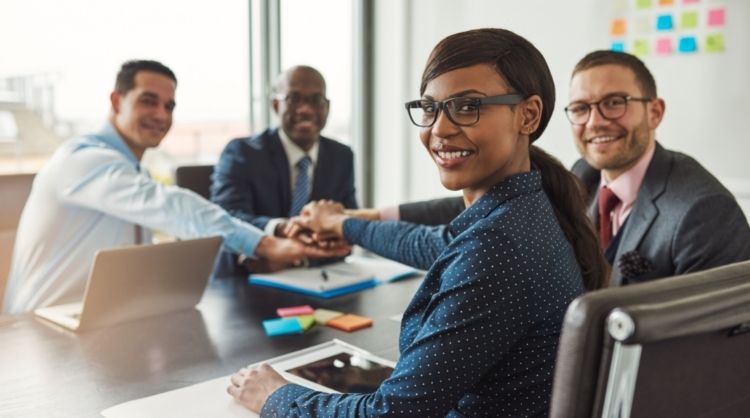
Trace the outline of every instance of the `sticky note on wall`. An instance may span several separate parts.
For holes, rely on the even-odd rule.
[[[625,44],[622,42],[613,42],[611,45],[611,50],[617,52],[625,52]]]
[[[697,42],[695,37],[691,36],[685,37],[680,37],[678,47],[679,52],[684,53],[691,53],[697,51]]]
[[[640,9],[644,9],[652,7],[651,6],[651,0],[637,0],[636,3],[636,7]]]
[[[659,15],[657,18],[657,22],[656,26],[657,30],[662,31],[668,31],[673,29],[673,19],[671,14],[666,14],[664,15]]]
[[[656,43],[656,47],[655,49],[657,54],[661,55],[665,55],[672,54],[674,50],[673,49],[673,44],[671,38],[660,38],[662,39],[657,39]]]
[[[681,16],[680,27],[684,29],[696,28],[698,25],[698,13],[695,11],[684,11]]]
[[[671,6],[674,4],[674,0],[659,0],[659,5],[662,6]]]
[[[718,8],[709,10],[708,15],[708,25],[714,27],[720,26],[724,26],[725,22],[725,8]]]
[[[699,2],[699,0],[683,0],[683,4],[695,4]]]
[[[641,34],[651,32],[652,30],[652,25],[651,21],[648,17],[644,16],[640,16],[635,18],[630,22],[636,32]]]
[[[626,21],[623,19],[615,19],[611,22],[610,29],[610,34],[613,36],[620,36],[625,34],[626,32]]]
[[[647,41],[643,39],[639,39],[634,41],[633,46],[633,54],[639,56],[643,56],[648,55],[649,51],[649,46],[648,41]]]
[[[709,52],[724,52],[725,48],[724,38],[722,34],[710,34],[706,36],[705,50]]]

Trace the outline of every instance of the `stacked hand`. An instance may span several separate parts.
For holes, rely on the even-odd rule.
[[[303,264],[305,259],[328,258],[343,257],[350,253],[351,247],[343,238],[342,222],[349,217],[344,213],[344,208],[341,204],[328,200],[309,203],[304,207],[300,215],[291,219],[277,228],[276,237],[266,236],[260,241],[255,253],[261,259],[248,261],[248,267],[252,272],[273,271]]]

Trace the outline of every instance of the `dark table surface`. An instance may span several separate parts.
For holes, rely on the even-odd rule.
[[[212,280],[197,309],[154,317],[107,328],[75,333],[59,328],[29,314],[14,316],[0,316],[0,417],[97,417],[102,410],[123,402],[183,387],[232,373],[246,365],[337,338],[365,349],[384,358],[397,360],[399,323],[389,318],[402,313],[421,281],[418,277],[383,285],[354,294],[326,300],[246,284],[244,280],[227,278]],[[319,325],[302,335],[266,337],[261,321],[275,316],[276,307],[304,305],[367,316],[374,320],[374,326],[351,334]]]

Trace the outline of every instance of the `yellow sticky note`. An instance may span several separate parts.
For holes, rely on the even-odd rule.
[[[651,0],[637,0],[636,5],[637,8],[641,9],[650,8],[651,6]]]
[[[626,23],[624,19],[614,19],[611,24],[610,30],[610,34],[613,36],[620,36],[625,34],[626,30]]]
[[[640,16],[635,18],[632,22],[633,27],[635,28],[635,32],[642,34],[650,32],[653,26],[650,21],[649,17],[644,16]]]
[[[638,39],[634,41],[633,48],[633,54],[639,56],[644,56],[649,54],[649,44],[647,40],[639,39]]]
[[[684,29],[692,28],[696,28],[698,25],[698,13],[695,11],[687,11],[682,13],[680,26]]]
[[[705,50],[708,52],[722,52],[725,50],[725,46],[723,34],[711,34],[707,35],[706,39]]]

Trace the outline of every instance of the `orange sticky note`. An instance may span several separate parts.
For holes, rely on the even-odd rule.
[[[334,328],[342,330],[347,332],[351,332],[372,326],[373,320],[369,318],[364,317],[351,314],[347,314],[328,321],[325,325]]]
[[[674,0],[659,0],[659,5],[662,6],[670,6],[674,4]]]
[[[610,30],[610,34],[613,36],[617,36],[624,35],[626,31],[626,23],[624,19],[614,19],[611,24]]]

